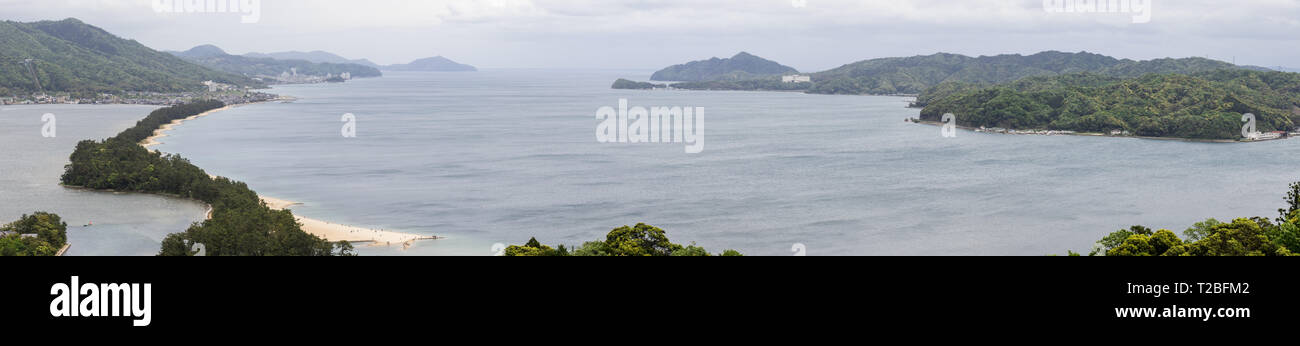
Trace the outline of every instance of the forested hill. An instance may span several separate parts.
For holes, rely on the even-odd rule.
[[[226,54],[224,50],[212,45],[201,45],[184,52],[176,52],[172,54],[194,63],[217,70],[251,77],[258,76],[277,76],[287,72],[295,71],[299,75],[316,76],[339,75],[343,73],[348,73],[353,77],[359,78],[370,77],[378,77],[383,75],[377,68],[349,63],[340,64],[334,63],[315,63],[305,60],[282,60],[271,58],[261,58]]]
[[[743,52],[741,52],[730,58],[726,59],[715,58],[671,66],[656,72],[652,75],[651,80],[660,81],[700,82],[707,81],[732,81],[756,79],[787,74],[795,74],[800,73],[793,68]]]
[[[944,113],[956,114],[957,125],[1028,129],[1067,130],[1085,132],[1127,131],[1140,136],[1230,140],[1242,138],[1243,114],[1250,113],[1256,116],[1256,130],[1265,132],[1294,130],[1300,122],[1300,73],[1266,72],[1237,69],[1229,69],[1191,74],[1150,74],[1137,78],[1123,79],[1095,74],[1076,74],[1029,78],[1012,83],[986,87],[957,88],[931,100],[921,112],[921,120],[939,121]]]
[[[200,90],[205,87],[201,83],[208,80],[234,85],[260,87],[261,83],[245,77],[213,70],[187,62],[174,56],[151,49],[135,41],[117,37],[99,28],[74,19],[25,23],[8,21],[0,22],[0,95],[36,92],[112,92],[131,91],[175,92]],[[33,59],[29,65],[26,59]]]
[[[813,84],[808,92],[823,94],[918,94],[944,83],[965,83],[979,86],[1004,83],[1037,76],[1051,76],[1089,71],[1107,77],[1134,78],[1153,73],[1172,73],[1187,74],[1225,69],[1260,69],[1251,67],[1239,67],[1229,63],[1202,58],[1160,59],[1141,61],[1122,59],[1086,52],[1074,53],[1048,51],[1026,56],[1020,54],[973,57],[943,53],[925,56],[873,59],[854,63],[830,70],[813,74]]]
[[[316,63],[354,64],[377,68],[381,66],[366,59],[348,59],[333,53],[322,51],[301,52],[299,51],[288,51],[289,52],[261,53],[247,53],[242,56],[253,58],[271,58],[279,60],[304,60]]]

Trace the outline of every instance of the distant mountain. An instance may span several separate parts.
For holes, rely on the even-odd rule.
[[[304,76],[324,77],[330,75],[337,76],[348,72],[353,78],[376,77],[383,75],[377,68],[354,64],[314,63],[304,60],[283,60],[268,58],[255,58],[228,54],[220,48],[210,45],[200,45],[184,52],[171,52],[177,56],[186,60],[203,66],[221,71],[252,77],[276,77],[286,73]]]
[[[243,55],[252,58],[270,58],[280,60],[303,60],[315,63],[354,64],[377,68],[382,67],[366,59],[348,59],[332,53],[321,51],[302,52],[298,51],[291,51],[287,52],[281,52],[262,54],[264,53],[248,53]]]
[[[1026,56],[1020,54],[973,57],[943,53],[925,56],[874,59],[862,61],[811,75],[814,83],[809,92],[823,94],[917,94],[943,83],[965,83],[977,85],[988,85],[1008,82],[1035,76],[1052,76],[1080,72],[1091,72],[1111,77],[1133,78],[1152,73],[1175,73],[1186,74],[1224,69],[1260,69],[1236,66],[1229,63],[1201,58],[1161,59],[1142,61],[1115,58],[1086,52],[1074,53],[1048,51]]]
[[[465,72],[478,71],[475,67],[465,64],[461,64],[441,56],[435,57],[416,60],[408,64],[402,64],[390,65],[383,67],[384,70],[401,71],[429,71],[452,72]]]
[[[0,95],[33,92],[40,90],[62,92],[109,93],[129,91],[168,92],[197,91],[205,88],[201,83],[208,80],[241,86],[264,87],[262,83],[243,76],[212,70],[149,48],[133,40],[122,39],[94,26],[86,24],[76,19],[24,23],[8,21],[0,22]],[[25,59],[34,59],[29,65]]]
[[[741,52],[730,58],[726,59],[715,58],[676,65],[658,71],[652,75],[651,80],[658,81],[673,81],[690,82],[713,81],[729,81],[755,79],[767,76],[794,74],[799,73],[796,69],[743,52]]]

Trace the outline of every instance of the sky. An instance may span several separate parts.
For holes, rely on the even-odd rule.
[[[184,50],[200,44],[214,44],[231,53],[325,50],[350,58],[366,58],[385,65],[440,55],[482,68],[587,68],[652,70],[693,60],[731,56],[743,50],[811,73],[870,58],[921,55],[943,52],[969,55],[1030,54],[1045,50],[1084,51],[1140,60],[1168,57],[1206,57],[1245,65],[1300,67],[1300,0],[1112,0],[1130,5],[1118,12],[1083,12],[1109,0],[471,0],[235,0],[258,12],[224,11],[170,12],[155,5],[174,5],[172,0],[0,0],[0,19],[19,21],[54,20],[72,17],[159,50]],[[185,6],[193,0],[173,0]]]

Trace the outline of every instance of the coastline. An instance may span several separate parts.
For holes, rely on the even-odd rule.
[[[404,249],[414,245],[417,240],[433,240],[442,238],[435,236],[424,236],[416,234],[396,232],[376,229],[370,229],[339,224],[308,218],[294,214],[295,219],[301,224],[303,231],[332,242],[347,241],[351,243],[369,243],[373,246],[401,245]],[[159,139],[169,136],[167,132],[182,124],[186,121],[198,119],[222,111],[238,107],[260,103],[289,101],[295,99],[286,97],[278,97],[271,100],[226,106],[181,119],[175,120],[156,129],[151,136],[140,142],[140,146],[152,151],[159,152],[151,147],[163,144]],[[274,210],[285,210],[294,205],[301,205],[301,203],[265,196],[259,194],[259,198],[270,208]],[[212,219],[213,208],[208,204],[204,219]]]
[[[1151,140],[1174,141],[1192,142],[1203,143],[1247,143],[1264,142],[1289,139],[1286,137],[1271,139],[1251,140],[1247,141],[1239,140],[1213,139],[1201,139],[1189,138],[1167,137],[1135,136],[1117,136],[1100,133],[1078,132],[1074,133],[1055,133],[1048,136],[1072,136],[1093,137],[1126,138]],[[916,124],[938,126],[944,126],[946,123],[926,120],[912,119],[906,119],[908,122]],[[978,131],[978,128],[957,125],[956,128],[973,132],[1000,134],[995,132]],[[1000,133],[1006,135],[1040,135],[1038,134],[1022,134]]]

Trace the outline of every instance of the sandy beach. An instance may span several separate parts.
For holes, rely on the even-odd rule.
[[[233,106],[226,106],[221,108],[215,109],[182,119],[175,120],[170,123],[162,125],[160,128],[155,130],[152,135],[140,143],[140,145],[147,149],[157,145],[162,144],[163,143],[157,140],[167,136],[166,132],[188,120],[192,120],[235,107]]]
[[[302,224],[302,229],[308,233],[330,241],[341,241],[370,243],[371,246],[384,246],[399,245],[405,248],[413,246],[416,241],[438,239],[436,236],[425,236],[414,234],[356,227],[307,218],[295,214],[295,219]],[[139,144],[146,149],[164,143],[158,140],[167,136],[167,132],[187,121],[196,119],[238,106],[223,107],[171,122],[154,131],[152,135]],[[273,210],[284,210],[301,203],[263,196],[259,197]],[[212,218],[212,209],[209,205],[206,218]]]
[[[331,241],[368,242],[375,246],[401,245],[405,247],[413,245],[415,241],[437,239],[437,237],[381,230],[362,228],[339,224],[303,217],[295,214],[295,219],[303,225],[303,230],[309,233]],[[276,210],[285,210],[301,203],[269,197],[260,197],[269,207]]]

